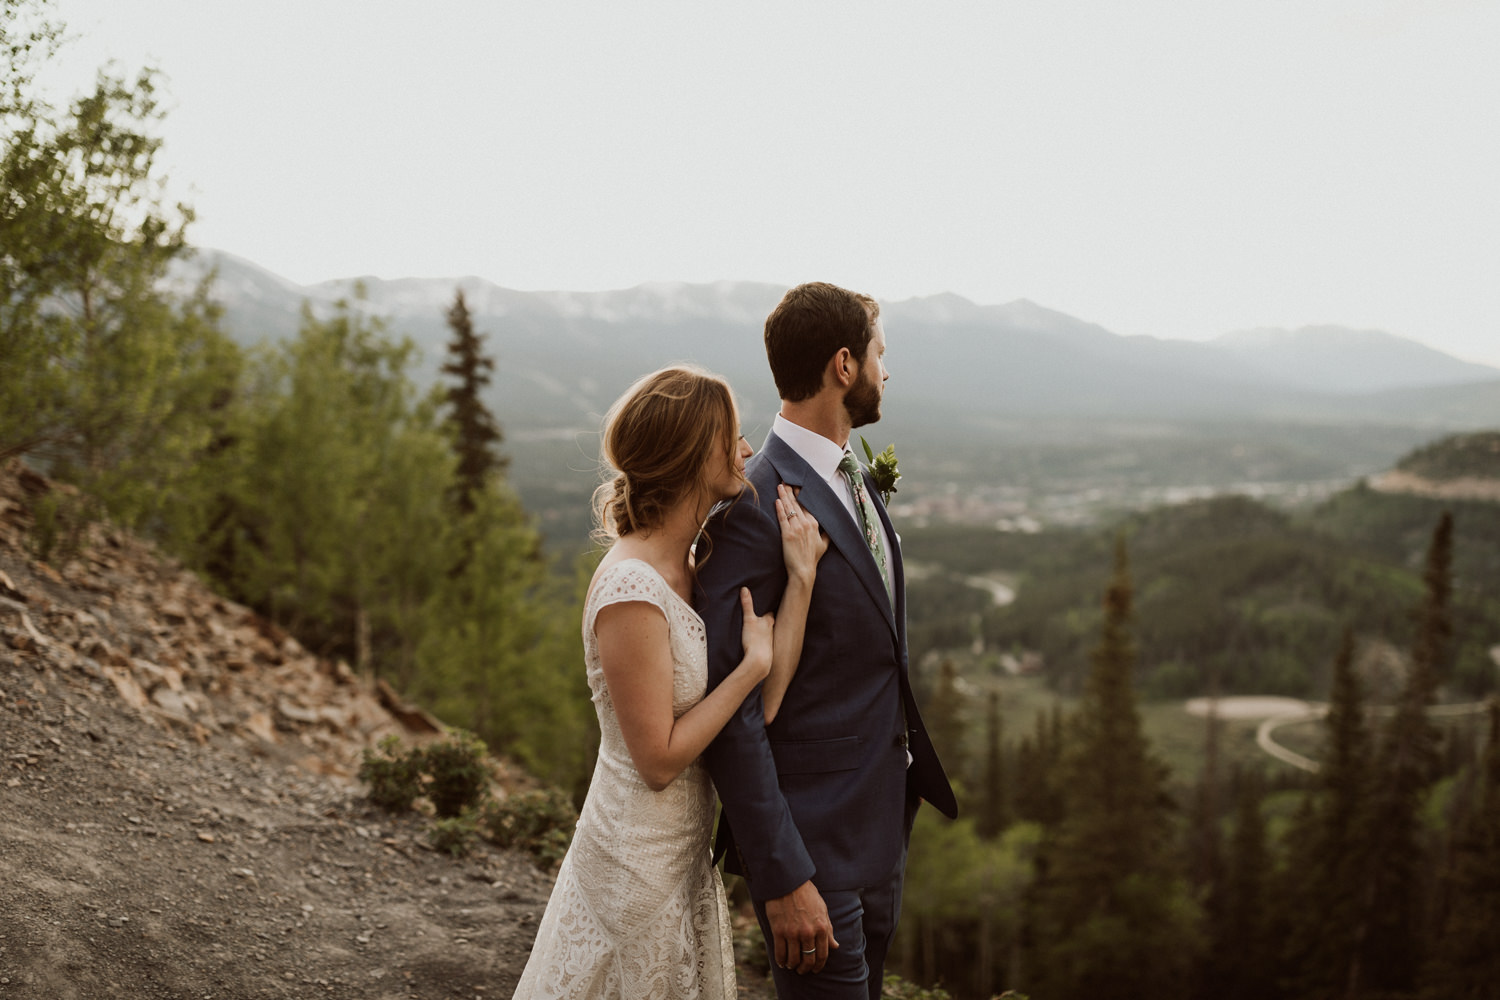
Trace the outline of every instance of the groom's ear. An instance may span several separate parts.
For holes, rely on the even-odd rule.
[[[854,381],[857,375],[858,367],[853,358],[850,350],[846,347],[838,350],[831,358],[825,371],[825,381],[831,381],[832,385],[841,389],[847,389]]]

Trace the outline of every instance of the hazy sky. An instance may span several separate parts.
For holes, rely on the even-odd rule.
[[[150,61],[170,77],[166,157],[176,186],[199,210],[193,241],[239,254],[300,283],[347,276],[480,276],[513,288],[593,290],[657,281],[830,279],[890,300],[950,290],[983,304],[1025,297],[1123,333],[1197,339],[1244,327],[1328,323],[1391,330],[1473,360],[1500,364],[1500,9],[1496,0],[1200,0],[797,3],[333,0],[55,0],[75,36],[49,77],[59,92],[79,89],[109,57],[128,70]]]

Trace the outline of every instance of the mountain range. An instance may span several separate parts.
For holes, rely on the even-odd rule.
[[[955,294],[881,303],[889,351],[891,415],[907,430],[979,431],[1024,421],[1230,421],[1403,425],[1441,431],[1500,426],[1500,369],[1464,361],[1392,333],[1327,326],[1229,333],[1206,343],[1124,335],[1023,299],[1001,305],[978,305]],[[475,277],[424,279],[349,278],[301,286],[223,251],[201,250],[177,266],[172,280],[184,288],[214,270],[214,298],[223,305],[226,328],[242,344],[277,340],[296,333],[304,303],[317,315],[327,315],[341,299],[414,341],[420,352],[418,379],[434,378],[449,333],[443,316],[460,287],[496,366],[491,405],[513,437],[592,427],[617,394],[638,375],[672,361],[693,361],[726,375],[736,387],[747,423],[766,424],[777,403],[760,344],[763,320],[785,290],[781,286],[752,282],[656,283],[606,292],[518,291]]]

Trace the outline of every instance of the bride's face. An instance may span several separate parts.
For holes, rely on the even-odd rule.
[[[728,499],[738,495],[743,488],[745,462],[753,453],[753,449],[742,434],[736,437],[727,453],[717,454],[711,458],[708,482],[715,500]],[[731,427],[738,427],[738,410],[731,412]]]

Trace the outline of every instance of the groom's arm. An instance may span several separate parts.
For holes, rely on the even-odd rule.
[[[765,900],[787,895],[813,877],[815,869],[781,792],[765,726],[761,696],[758,687],[742,704],[704,754],[748,876],[747,880],[754,899]],[[697,574],[698,608],[707,629],[709,688],[716,687],[742,659],[742,611],[738,595],[741,585],[750,588],[757,614],[778,606],[786,584],[779,525],[746,494],[714,515],[706,528],[711,547]]]

